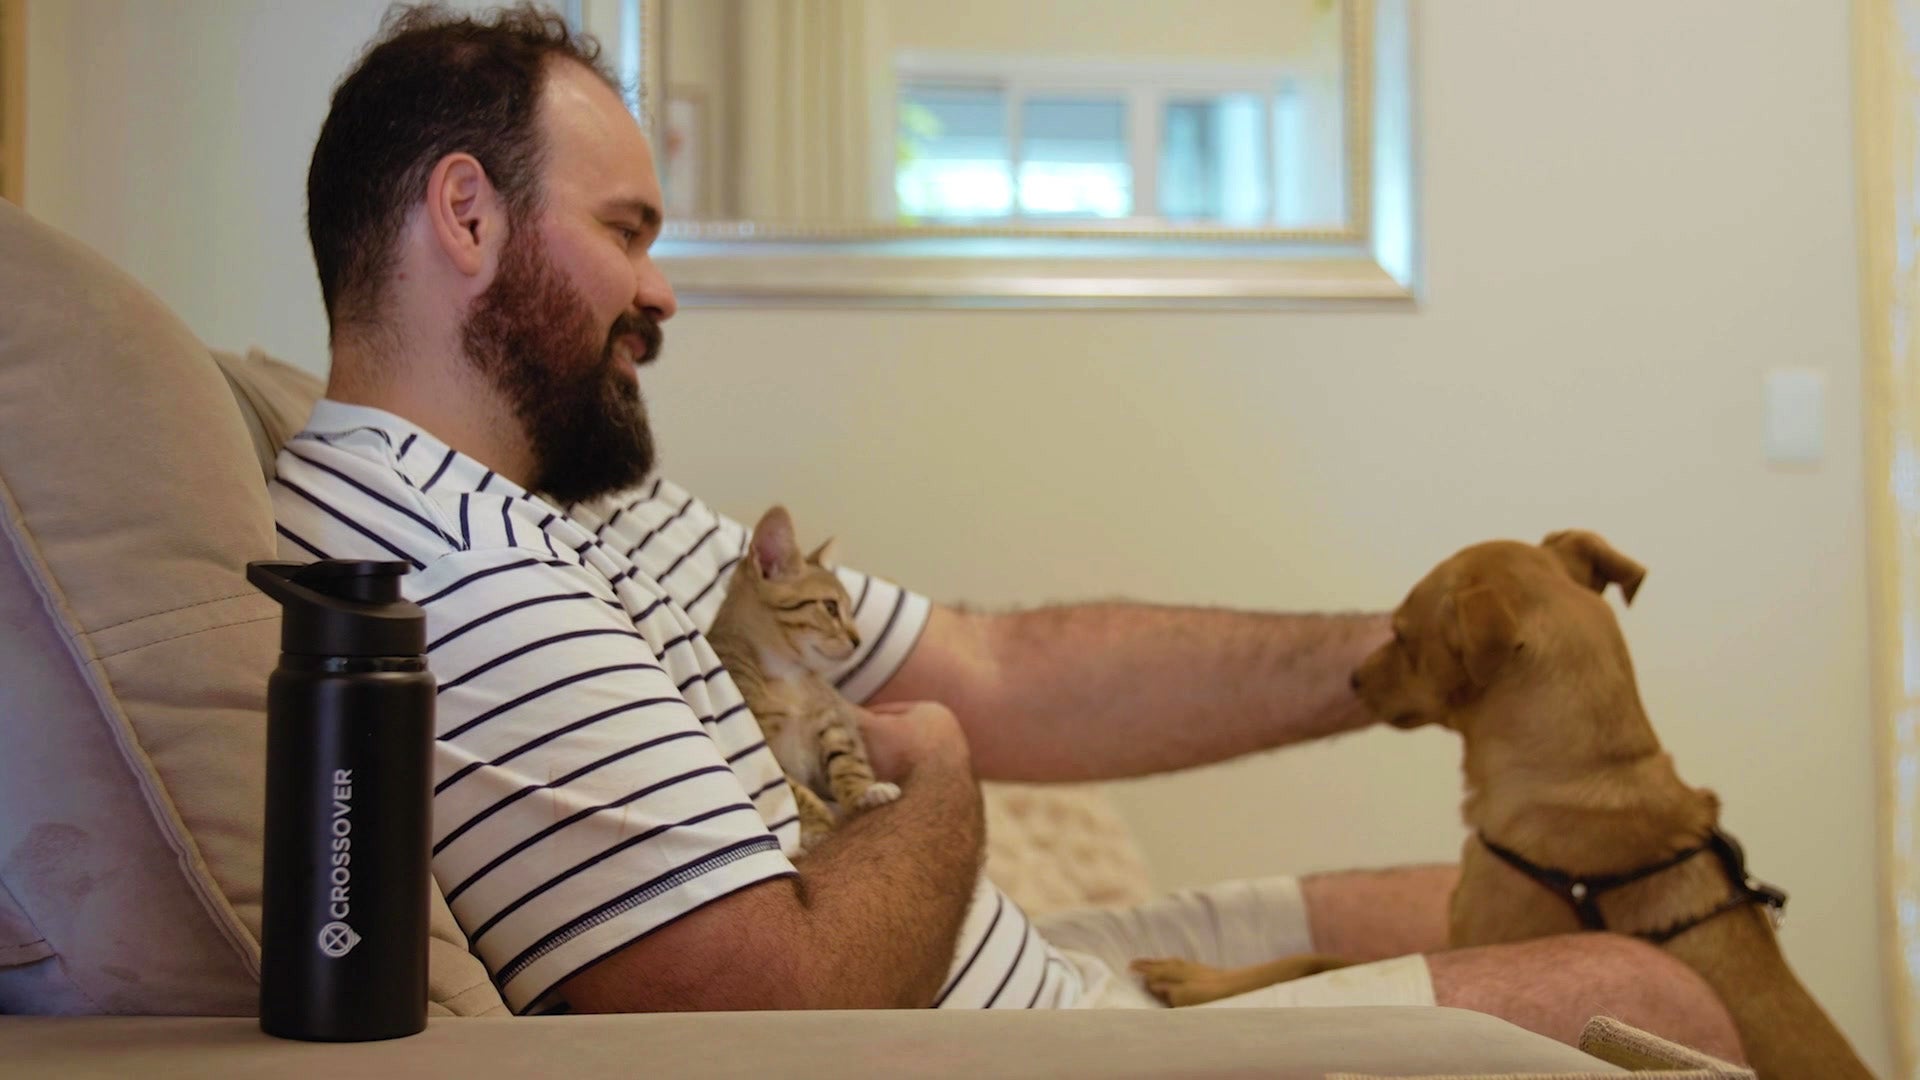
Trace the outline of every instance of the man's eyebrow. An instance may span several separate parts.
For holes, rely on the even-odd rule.
[[[662,212],[657,206],[643,199],[637,198],[625,198],[614,200],[608,204],[608,209],[615,212],[628,214],[638,218],[646,227],[659,228],[663,222]]]

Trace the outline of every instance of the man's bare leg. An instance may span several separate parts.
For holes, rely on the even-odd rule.
[[[1437,1004],[1484,1012],[1572,1045],[1589,1018],[1599,1015],[1612,1016],[1647,1031],[1735,1063],[1744,1061],[1736,1028],[1716,994],[1699,974],[1657,947],[1634,938],[1604,933],[1584,933],[1431,954],[1427,958]]]
[[[1412,954],[1439,952],[1448,948],[1448,905],[1458,877],[1458,866],[1438,865],[1324,873],[1301,878],[1301,889],[1315,950],[1359,963]]]
[[[1236,996],[1273,984],[1345,966],[1414,954],[1438,952],[1447,949],[1449,899],[1459,874],[1456,866],[1439,865],[1323,873],[1300,878],[1300,889],[1314,952],[1276,958],[1243,968],[1216,968],[1181,957],[1137,959],[1132,966],[1151,993],[1171,1006],[1189,1006]]]
[[[1459,874],[1457,866],[1437,865],[1323,873],[1300,878],[1300,889],[1314,952],[1276,958],[1243,968],[1217,968],[1180,957],[1142,958],[1131,964],[1151,993],[1171,1006],[1189,1006],[1236,996],[1273,984],[1345,966],[1408,955],[1444,951],[1448,945],[1448,901]]]
[[[1737,1031],[1719,998],[1696,972],[1653,945],[1618,935],[1583,934],[1461,950],[1448,950],[1448,903],[1459,873],[1456,866],[1426,866],[1315,875],[1301,880],[1315,950],[1361,963],[1417,952],[1426,954],[1437,1003],[1489,1013],[1571,1044],[1592,1016],[1607,1015],[1727,1060],[1742,1061]]]

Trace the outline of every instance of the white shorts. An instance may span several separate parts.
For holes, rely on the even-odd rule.
[[[1178,957],[1217,967],[1243,967],[1314,950],[1304,901],[1297,878],[1283,876],[1235,881],[1179,892],[1135,908],[1073,910],[1034,919],[1037,929],[1079,969],[1086,987],[1075,1008],[1163,1008],[1128,967],[1134,958]],[[1200,1007],[1248,1007],[1404,1005],[1435,1005],[1430,974],[1424,957],[1413,955],[1346,968],[1278,984]]]

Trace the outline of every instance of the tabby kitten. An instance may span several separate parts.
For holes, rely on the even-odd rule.
[[[817,844],[835,825],[835,814],[822,797],[830,798],[846,813],[892,802],[901,792],[896,785],[875,780],[854,708],[821,674],[849,657],[859,645],[850,598],[834,572],[824,564],[833,541],[802,557],[787,510],[776,505],[760,519],[707,637],[732,676],[786,776],[798,805],[803,852]]]

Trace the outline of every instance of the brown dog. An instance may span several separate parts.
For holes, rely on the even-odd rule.
[[[1718,801],[1711,792],[1683,784],[1644,715],[1628,651],[1602,590],[1614,583],[1630,602],[1646,572],[1591,532],[1559,532],[1537,546],[1503,541],[1470,546],[1441,564],[1415,587],[1392,617],[1394,636],[1354,672],[1354,689],[1378,717],[1404,729],[1437,722],[1463,735],[1468,837],[1451,905],[1450,943],[1463,948],[1601,928],[1654,941],[1704,976],[1729,1008],[1751,1063],[1768,1080],[1871,1077],[1840,1032],[1790,971],[1778,947],[1769,910],[1785,897],[1747,877],[1737,845],[1717,829]],[[1172,1005],[1196,1004],[1343,965],[1336,957],[1298,956],[1231,972],[1178,961],[1139,961],[1149,988]]]

